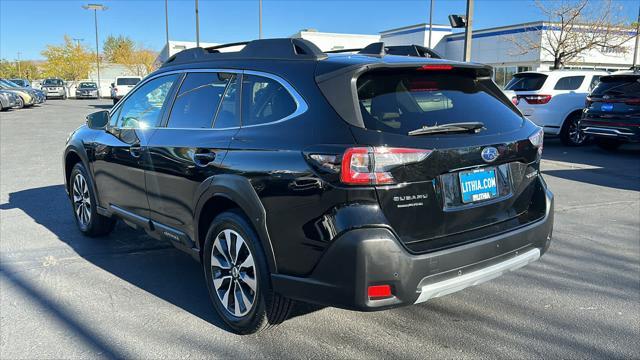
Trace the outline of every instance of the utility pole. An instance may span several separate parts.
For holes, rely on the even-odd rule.
[[[636,69],[635,68],[638,63],[638,55],[640,44],[640,5],[639,7],[639,11],[637,20],[636,25],[635,47],[634,49],[633,62],[632,69]]]
[[[80,41],[81,41],[85,40],[81,38],[73,38],[74,41],[76,41],[76,46],[79,47],[80,47]]]
[[[473,9],[474,3],[473,5],[474,0],[467,0],[466,15],[465,37],[464,40],[464,61],[466,62],[471,61],[471,54],[472,32],[472,25]]]
[[[259,39],[261,39],[263,38],[262,25],[262,0],[259,0]]]
[[[165,0],[165,21],[166,39],[167,53],[167,57],[169,57],[170,48],[169,47],[169,34],[168,15],[168,0]]]
[[[199,33],[199,21],[198,4],[198,0],[195,0],[195,6],[196,24],[196,46],[199,47],[200,47]]]
[[[428,42],[428,46],[431,50],[432,46],[432,24],[433,6],[433,1],[435,0],[430,0],[430,4],[429,21],[429,29]]]
[[[94,11],[95,36],[96,44],[96,62],[97,76],[98,96],[100,96],[101,83],[100,82],[100,70],[99,47],[98,29],[97,14],[97,10],[105,11],[109,8],[105,6],[100,4],[88,4],[88,5],[81,6],[85,9]]]
[[[22,78],[21,69],[21,62],[20,58],[21,52],[17,52],[17,62],[18,72],[19,78]]]

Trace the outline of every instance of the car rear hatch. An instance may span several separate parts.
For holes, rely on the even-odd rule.
[[[624,131],[633,132],[637,132],[640,125],[640,75],[614,75],[601,77],[600,82],[587,98],[585,106],[586,110],[580,126],[588,132],[597,133],[604,128],[609,128],[613,127]]]
[[[542,130],[524,119],[510,101],[493,82],[486,68],[457,63],[452,65],[444,64],[396,67],[375,67],[354,73],[353,89],[356,105],[355,117],[349,121],[349,113],[329,89],[336,84],[319,83],[325,94],[345,120],[352,123],[352,132],[358,146],[353,154],[346,154],[342,160],[342,183],[357,180],[344,175],[350,171],[357,173],[368,165],[373,174],[368,182],[349,184],[375,186],[380,207],[392,228],[410,251],[422,253],[473,241],[509,230],[540,218],[544,215],[544,196],[537,178],[542,138]],[[368,153],[364,159],[357,151]]]

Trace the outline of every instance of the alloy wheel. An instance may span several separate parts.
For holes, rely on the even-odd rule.
[[[582,132],[579,128],[579,120],[576,119],[572,119],[569,124],[569,127],[568,132],[569,138],[574,144],[578,145],[582,144],[585,140],[586,136],[583,131]]]
[[[74,209],[76,217],[79,222],[83,227],[87,227],[89,225],[91,218],[91,201],[88,184],[85,178],[82,174],[77,174],[74,179],[73,183],[72,192]]]
[[[253,256],[246,242],[238,232],[230,229],[223,229],[216,237],[211,252],[211,267],[213,283],[216,293],[222,305],[228,313],[236,317],[242,317],[250,311],[256,302],[257,288],[257,276]]]

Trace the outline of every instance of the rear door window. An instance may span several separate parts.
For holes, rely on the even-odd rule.
[[[515,74],[513,77],[505,87],[505,90],[520,91],[533,91],[540,90],[544,84],[547,78],[547,75],[538,73],[523,73],[519,74]]]
[[[554,90],[575,90],[579,89],[584,80],[585,76],[569,76],[560,78],[554,87]]]
[[[426,126],[443,125],[449,123],[481,121],[490,132],[504,131],[519,127],[522,122],[521,116],[508,104],[508,100],[490,79],[479,80],[472,75],[454,72],[392,71],[366,73],[358,78],[357,85],[359,104],[365,127],[369,129],[406,135],[411,131]]]
[[[277,121],[285,118],[295,112],[297,105],[292,96],[286,88],[276,80],[256,75],[244,75],[242,86],[242,125],[247,126],[263,124]]]
[[[173,106],[168,122],[167,127],[172,128],[209,128],[211,127],[228,84],[232,80],[236,78],[236,74],[211,72],[203,72],[201,73],[189,73],[186,77],[180,89]]]

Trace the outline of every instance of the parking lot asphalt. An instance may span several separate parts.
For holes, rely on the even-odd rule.
[[[61,155],[66,136],[84,121],[85,114],[111,106],[109,101],[52,100],[39,107],[0,113],[0,359],[80,358],[444,358],[640,358],[640,147],[627,147],[613,154],[595,147],[563,148],[557,140],[546,139],[542,169],[556,199],[554,240],[548,253],[539,261],[487,283],[422,304],[382,312],[364,313],[300,304],[287,322],[267,333],[240,337],[229,332],[210,306],[200,265],[178,250],[119,224],[116,231],[104,239],[85,238],[77,231],[63,186]]]

